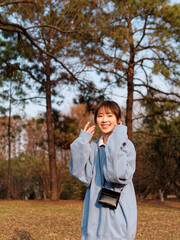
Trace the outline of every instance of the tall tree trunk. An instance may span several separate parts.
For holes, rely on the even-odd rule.
[[[127,98],[126,115],[126,123],[128,130],[127,129],[128,137],[131,141],[132,139],[132,124],[133,108],[133,99],[134,85],[133,81],[134,71],[133,67],[131,67],[129,68],[128,77],[128,94]]]
[[[9,93],[9,109],[8,124],[8,173],[7,188],[7,199],[10,199],[11,195],[11,86],[12,84],[10,80]]]
[[[51,200],[58,200],[59,196],[58,196],[57,177],[57,168],[55,155],[55,151],[54,132],[52,114],[51,92],[50,71],[50,61],[51,60],[47,61],[46,70],[46,78],[47,76],[46,83],[46,108],[47,122],[47,126],[48,144],[49,161],[50,171],[50,183],[51,197],[50,195]]]
[[[134,77],[134,66],[135,52],[133,34],[131,22],[131,19],[127,19],[128,26],[130,38],[129,40],[130,48],[130,54],[129,65],[127,75],[127,81],[128,87],[127,85],[128,90],[127,103],[126,110],[127,108],[126,115],[126,123],[128,130],[127,129],[128,137],[131,141],[133,136],[132,131],[132,125],[133,107],[133,101],[134,85],[133,81]]]

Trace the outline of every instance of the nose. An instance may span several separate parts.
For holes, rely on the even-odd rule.
[[[102,120],[103,122],[107,122],[107,117],[108,116],[104,115]]]

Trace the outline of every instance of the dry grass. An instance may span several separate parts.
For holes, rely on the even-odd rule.
[[[76,240],[80,239],[81,232],[80,227],[81,217],[83,202],[79,201],[60,201],[56,202],[46,201],[0,201],[0,240]],[[162,203],[155,201],[138,202],[138,227],[136,240],[180,240],[180,234],[179,227],[180,225],[180,203],[171,201]]]
[[[137,235],[136,240],[179,240],[180,238],[180,202],[172,202],[172,201],[161,203],[163,202],[157,201],[147,201],[140,203],[138,203],[138,222]]]

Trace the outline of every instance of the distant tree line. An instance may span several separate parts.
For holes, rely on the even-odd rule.
[[[154,198],[158,197],[162,200],[166,199],[168,195],[173,195],[180,199],[180,193],[179,170],[180,166],[179,151],[180,137],[180,119],[178,115],[168,119],[161,115],[156,118],[152,118],[145,120],[137,130],[134,138],[137,154],[137,168],[133,179],[137,196],[141,199],[144,199],[151,194]],[[30,120],[13,119],[12,129],[21,123],[22,128],[21,131],[15,132],[12,138],[11,178],[10,197],[13,199],[45,199],[50,198],[50,180],[48,158],[48,148],[45,117],[40,115],[38,118]],[[53,113],[55,128],[55,144],[57,164],[58,190],[58,196],[62,199],[83,199],[86,188],[71,176],[69,172],[70,151],[69,148],[71,143],[79,134],[80,130],[88,120],[93,118],[92,113],[87,112],[86,104],[80,104],[71,108],[71,112],[67,115],[62,115],[55,111]],[[7,195],[8,161],[8,150],[6,140],[8,135],[4,133],[7,118],[0,118],[1,147],[0,166],[0,198],[4,199]],[[96,128],[95,140],[101,136]],[[142,134],[146,129],[146,135]]]
[[[58,199],[62,189],[60,182],[63,177],[64,168],[58,161],[62,151],[68,150],[69,144],[78,134],[72,131],[78,130],[66,116],[59,117],[58,112],[54,110],[54,103],[61,105],[63,99],[63,86],[68,86],[70,91],[78,91],[75,103],[85,103],[88,111],[93,111],[96,103],[106,98],[107,91],[114,87],[119,89],[119,95],[121,95],[121,88],[127,88],[127,98],[125,116],[129,139],[137,142],[139,134],[147,140],[147,136],[151,136],[152,140],[148,137],[147,145],[151,146],[148,151],[155,153],[150,158],[165,162],[174,155],[164,154],[162,159],[160,144],[154,144],[155,139],[167,139],[163,142],[177,140],[179,135],[176,130],[166,134],[166,126],[162,132],[161,120],[171,125],[179,113],[179,79],[180,73],[179,69],[180,15],[180,4],[172,4],[166,0],[156,0],[152,2],[145,0],[124,0],[120,1],[114,0],[75,0],[71,1],[35,0],[1,1],[0,3],[1,10],[0,21],[0,111],[7,117],[7,139],[2,139],[8,143],[2,150],[8,152],[5,157],[8,162],[8,168],[7,199],[12,196],[11,189],[14,159],[19,159],[20,155],[13,155],[13,147],[17,148],[13,141],[15,141],[14,132],[19,131],[28,131],[28,126],[22,130],[19,126],[13,132],[12,108],[25,104],[29,101],[46,106],[46,113],[43,119],[46,133],[37,135],[42,138],[37,143],[33,142],[34,134],[29,140],[32,144],[25,156],[33,156],[33,159],[44,159],[48,160],[49,188],[48,197],[53,200]],[[90,78],[88,72],[95,71],[100,76],[103,87],[99,88],[99,81]],[[44,148],[43,156],[36,158],[37,154],[30,151],[39,151]],[[165,191],[162,187],[158,190],[161,195]],[[153,191],[152,182],[147,189]],[[159,149],[151,147],[158,145]],[[179,186],[177,182],[173,186]],[[152,127],[147,128],[145,124]],[[162,165],[152,166],[157,167]]]
[[[11,135],[11,173],[10,198],[15,199],[43,199],[50,198],[50,180],[48,155],[47,128],[45,115],[30,120],[22,119],[12,116],[11,123],[11,127],[13,135]],[[85,123],[92,118],[92,113],[87,112],[85,105],[81,104],[76,107],[72,107],[69,115],[60,115],[57,111],[53,111],[53,119],[55,131],[54,130],[57,165],[58,189],[58,196],[64,199],[83,199],[84,195],[85,189],[80,183],[71,176],[69,172],[70,150],[69,150],[71,142],[78,136],[80,130]],[[8,175],[8,151],[7,142],[8,136],[7,134],[8,120],[7,116],[0,118],[0,134],[1,144],[0,149],[1,153],[0,160],[0,198],[7,198],[8,181],[7,183]],[[21,126],[20,131],[15,131],[17,126]]]

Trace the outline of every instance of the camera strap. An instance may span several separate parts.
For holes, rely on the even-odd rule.
[[[105,181],[103,181],[103,177],[101,168],[100,155],[100,150],[101,146],[99,146],[98,149],[98,155],[99,167],[101,178],[101,186],[104,187],[105,183]],[[121,193],[125,185],[121,184],[123,185],[119,184],[122,186],[118,187],[119,188],[119,192]]]
[[[101,178],[101,186],[104,186],[103,182],[103,178],[101,169],[100,156],[100,147],[98,147],[98,154],[99,166]]]
[[[105,180],[103,185],[103,177],[101,168],[100,155],[100,147],[98,147],[98,152],[99,166],[101,178],[101,190],[100,190],[98,203],[102,204],[105,207],[109,207],[109,208],[114,210],[116,209],[119,202],[119,197],[120,199],[121,192],[120,192],[107,188],[104,187],[105,183]]]

